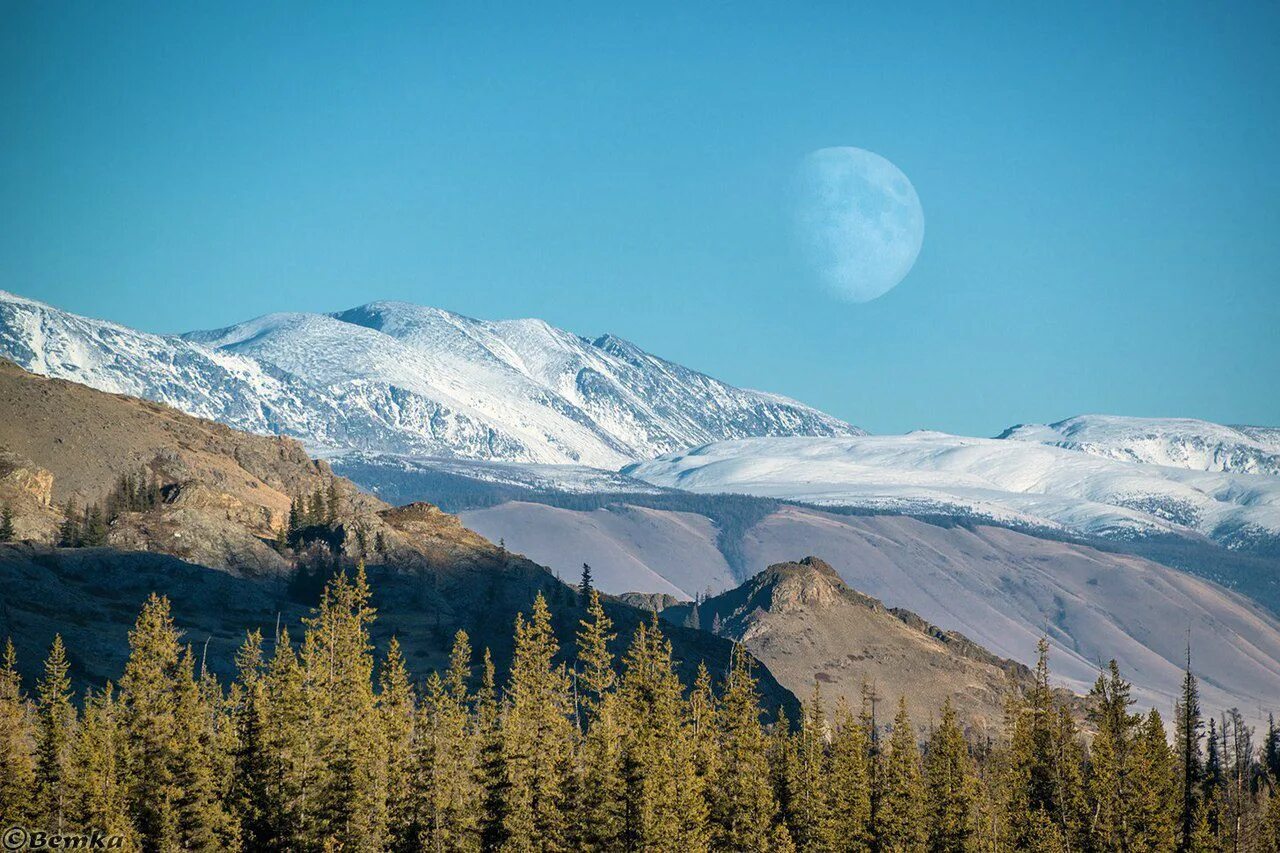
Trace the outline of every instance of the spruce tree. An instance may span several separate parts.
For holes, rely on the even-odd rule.
[[[1091,815],[1090,832],[1095,844],[1105,849],[1129,849],[1134,819],[1130,812],[1134,805],[1135,794],[1130,777],[1133,771],[1132,747],[1138,718],[1130,713],[1130,685],[1121,678],[1116,660],[1111,660],[1106,673],[1100,674],[1088,698],[1088,715],[1097,732],[1090,752],[1087,784]]]
[[[612,632],[612,621],[605,613],[597,590],[588,587],[586,595],[586,617],[580,621],[576,637],[576,682],[579,701],[589,716],[615,686],[615,676],[613,656],[608,647],[617,635]]]
[[[710,787],[716,776],[719,759],[718,728],[718,701],[714,691],[710,674],[704,662],[700,662],[695,675],[695,679],[689,695],[687,714],[694,744],[694,758],[697,771],[704,779],[704,787],[709,803],[712,798]]]
[[[849,853],[868,853],[872,848],[869,748],[866,728],[857,718],[842,697],[838,704],[835,716],[835,727],[830,749],[830,773],[828,782],[832,835]]]
[[[0,511],[0,542],[11,542],[15,538],[14,515],[12,508],[6,504]]]
[[[545,599],[538,593],[528,622],[518,615],[515,626],[515,648],[506,692],[508,704],[501,728],[503,774],[501,796],[501,843],[505,850],[566,850],[567,822],[567,791],[572,764],[573,727],[570,720],[571,704],[569,681],[563,665],[554,662],[558,649]]]
[[[261,631],[254,630],[248,633],[236,656],[238,678],[233,690],[232,717],[236,733],[233,755],[233,786],[229,799],[236,818],[241,828],[243,844],[249,850],[271,850],[273,834],[269,821],[268,805],[271,797],[272,774],[271,769],[272,756],[268,739],[268,706],[263,668]]]
[[[240,849],[239,828],[225,806],[224,780],[229,776],[230,766],[224,762],[227,744],[220,736],[220,688],[215,696],[205,689],[206,683],[196,680],[194,654],[189,646],[184,649],[175,683],[174,737],[179,748],[175,757],[173,773],[178,795],[175,804],[179,844],[182,849],[214,852]]]
[[[829,850],[834,842],[827,782],[830,772],[827,755],[827,720],[819,682],[815,680],[811,697],[805,704],[796,743],[793,776],[788,782],[791,796],[790,818],[791,836],[798,850]]]
[[[263,676],[266,765],[267,783],[262,809],[269,838],[261,842],[265,851],[283,851],[303,848],[319,834],[315,828],[314,794],[320,773],[315,705],[309,697],[311,686],[285,627],[276,638],[274,652]]]
[[[1167,853],[1176,849],[1180,813],[1177,796],[1179,784],[1175,757],[1166,740],[1163,721],[1157,710],[1153,709],[1140,723],[1131,754],[1129,821],[1125,828],[1124,849],[1146,853]]]
[[[171,619],[168,600],[153,594],[147,600],[129,637],[130,653],[120,685],[120,702],[124,774],[128,807],[142,847],[154,850],[176,849],[182,842],[178,822],[177,802],[182,795],[175,773],[182,747],[177,728],[177,683],[181,675],[179,637]]]
[[[503,740],[501,728],[501,707],[496,684],[495,669],[490,651],[487,647],[482,654],[481,682],[473,701],[476,754],[475,779],[483,800],[480,812],[479,833],[482,849],[487,850],[497,849],[503,840],[503,805],[507,798],[506,774],[503,759]]]
[[[904,699],[900,699],[899,708],[894,721],[884,768],[883,798],[874,829],[879,850],[885,853],[912,853],[925,850],[928,839],[928,827],[926,822],[924,792],[918,745]]]
[[[680,850],[694,851],[707,848],[705,803],[694,761],[692,740],[684,724],[681,687],[673,668],[670,643],[661,633],[655,613],[651,624],[640,623],[625,657],[618,693],[624,728],[622,743],[622,763],[626,792],[626,817],[623,843],[631,849]]]
[[[615,682],[613,659],[608,646],[615,636],[612,632],[612,622],[603,610],[597,589],[588,592],[587,617],[580,620],[577,634],[576,691],[579,698],[581,725],[584,729],[580,747],[578,800],[574,807],[576,828],[573,846],[585,850],[606,851],[616,849],[622,842],[626,812],[625,786],[623,777],[621,712],[618,699],[613,690]]]
[[[1193,842],[1197,829],[1203,818],[1202,795],[1205,774],[1201,746],[1204,735],[1204,725],[1201,713],[1197,681],[1191,669],[1191,651],[1188,643],[1186,669],[1184,675],[1181,695],[1175,709],[1176,754],[1179,783],[1179,852],[1189,853],[1194,849]]]
[[[594,590],[591,567],[585,561],[582,565],[581,577],[578,587],[578,601],[580,607],[587,607],[591,600]]]
[[[362,563],[351,578],[342,570],[327,583],[319,606],[307,620],[303,646],[303,664],[307,675],[308,701],[312,710],[319,767],[314,792],[316,842],[354,849],[376,849],[385,844],[386,820],[386,763],[385,745],[372,684],[373,660],[368,627],[376,617]]]
[[[1263,742],[1261,759],[1264,771],[1270,779],[1280,783],[1280,729],[1276,725],[1274,713],[1269,713],[1267,732]]]
[[[108,529],[106,520],[98,504],[94,503],[86,510],[81,537],[81,545],[85,547],[101,547],[107,545]]]
[[[6,639],[2,661],[0,661],[0,829],[16,825],[25,826],[30,824],[35,808],[32,797],[35,787],[35,737],[32,709],[22,689],[20,677],[17,670],[16,654],[11,640]]]
[[[97,830],[109,835],[124,836],[124,849],[133,849],[136,842],[127,810],[124,781],[122,774],[121,736],[113,685],[108,681],[103,690],[86,696],[83,715],[73,749],[73,766],[75,770],[70,791],[72,824],[80,830]]]
[[[388,645],[387,653],[379,673],[380,688],[377,703],[387,751],[387,812],[389,849],[398,853],[417,849],[420,826],[415,799],[415,732],[416,700],[398,640],[394,635]]]
[[[767,756],[769,740],[760,721],[761,712],[750,656],[740,644],[734,644],[731,653],[730,670],[715,717],[719,743],[719,757],[714,769],[710,797],[712,844],[716,849],[739,850],[765,849],[768,845],[771,827],[778,809],[770,779],[770,770]]]
[[[66,652],[60,635],[55,635],[49,654],[45,662],[43,675],[37,684],[37,719],[35,796],[37,821],[40,826],[60,833],[68,828],[70,807],[68,796],[73,772],[71,763],[77,716],[73,705]]]
[[[1005,802],[1004,817],[1009,841],[1016,849],[1037,850],[1075,849],[1083,845],[1086,832],[1084,790],[1082,775],[1083,755],[1069,710],[1057,706],[1049,683],[1048,668],[1048,641],[1041,638],[1033,682],[1026,698],[1011,700],[1007,714],[1009,729],[1008,763],[1004,782]]]
[[[483,801],[482,792],[476,783],[475,742],[470,723],[467,685],[471,666],[471,650],[466,632],[458,631],[455,637],[448,671],[443,679],[436,673],[431,674],[424,689],[423,706],[419,722],[415,793],[419,800],[420,828],[419,849],[435,851],[467,851],[480,849],[478,811]]]
[[[64,518],[60,525],[57,543],[59,547],[79,547],[82,543],[82,531],[79,514],[73,500],[69,499],[63,507]]]
[[[924,764],[928,831],[928,848],[931,853],[961,853],[970,849],[973,840],[976,786],[971,757],[954,709],[949,698],[944,702],[941,721],[928,743]]]
[[[1201,782],[1201,794],[1203,818],[1206,832],[1215,838],[1220,835],[1225,783],[1221,754],[1220,741],[1216,718],[1210,716],[1207,739],[1207,751],[1203,776]]]

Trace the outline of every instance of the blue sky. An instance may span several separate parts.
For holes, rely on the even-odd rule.
[[[338,310],[378,298],[413,300],[483,317],[537,316],[588,336],[608,331],[733,383],[790,394],[877,432],[927,427],[974,434],[1091,411],[1227,421],[1280,424],[1280,60],[1277,4],[995,4],[443,4],[7,3],[0,33],[0,288],[156,332],[215,327],[274,310]],[[784,192],[798,162],[809,150],[841,144],[867,148],[891,160],[911,178],[925,208],[926,234],[917,266],[898,288],[866,305],[837,301],[821,286],[790,243]]]

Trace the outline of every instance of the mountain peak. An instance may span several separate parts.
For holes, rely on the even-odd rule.
[[[133,394],[248,431],[289,434],[316,448],[524,463],[577,464],[613,470],[631,462],[718,440],[755,436],[852,435],[861,431],[825,413],[783,397],[742,389],[661,359],[611,334],[594,342],[535,319],[489,321],[404,302],[376,301],[332,314],[298,312],[271,314],[221,329],[172,336],[147,334],[0,292],[0,355],[34,372],[78,382],[106,391]]]

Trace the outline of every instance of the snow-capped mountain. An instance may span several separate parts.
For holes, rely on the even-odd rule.
[[[1206,536],[1232,548],[1280,538],[1280,477],[1192,470],[1120,460],[1027,441],[969,438],[924,431],[901,436],[869,436],[845,438],[762,438],[720,442],[626,467],[622,473],[660,486],[706,493],[736,492],[823,505],[861,507],[896,512],[962,514],[1022,527],[1055,529],[1088,535],[1124,539],[1169,533]]]
[[[1280,429],[1270,427],[1226,426],[1194,419],[1162,419],[1093,415],[1083,415],[1046,425],[1031,424],[1012,426],[998,438],[1046,444],[1113,459],[1195,470],[1280,475]]]
[[[0,355],[34,372],[80,382],[104,390],[148,398],[243,429],[296,436],[314,447],[545,464],[573,463],[614,469],[629,462],[721,439],[762,435],[858,435],[862,431],[812,408],[780,396],[740,389],[657,357],[611,335],[590,341],[535,320],[481,321],[441,310],[400,303],[378,302],[335,314],[273,314],[220,330],[171,336],[142,333],[113,323],[83,318],[0,290]]]

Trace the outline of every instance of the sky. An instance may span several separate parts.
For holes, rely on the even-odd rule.
[[[745,3],[31,3],[0,0],[0,288],[156,333],[218,327],[272,311],[335,311],[377,299],[411,300],[489,319],[534,316],[589,337],[610,331],[658,354],[739,385],[788,394],[877,433],[928,428],[975,435],[1087,413],[1198,417],[1225,423],[1280,424],[1280,57],[1277,3],[975,4]],[[788,220],[786,192],[806,154],[830,146],[856,146],[884,156],[910,178],[925,212],[920,258],[902,284],[870,303],[837,299],[798,253]]]

